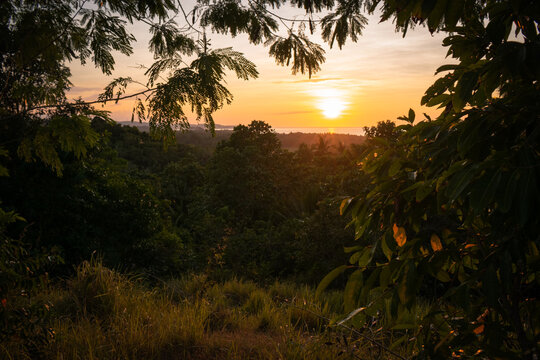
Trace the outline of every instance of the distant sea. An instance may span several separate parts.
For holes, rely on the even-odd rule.
[[[277,127],[273,128],[277,133],[284,134],[294,133],[317,134],[338,134],[361,135],[365,134],[362,127]],[[147,131],[148,123],[144,123],[125,121],[119,121],[118,123],[129,126],[134,126],[138,127],[141,131]],[[225,130],[233,130],[234,126],[222,125],[216,124],[216,131]],[[204,129],[204,127],[200,124],[191,124],[191,129]]]
[[[363,127],[272,127],[276,132],[282,134],[296,133],[315,134],[339,134],[360,135],[364,135]],[[216,125],[216,130],[233,130],[234,126],[220,125]]]
[[[292,127],[282,128],[278,127],[273,129],[278,133],[286,134],[291,133],[305,133],[328,134],[338,134],[361,135],[365,134],[362,127]]]

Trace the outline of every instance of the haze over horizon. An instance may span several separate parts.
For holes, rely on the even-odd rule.
[[[357,43],[347,42],[341,51],[336,45],[332,50],[322,40],[317,32],[312,38],[326,50],[326,61],[318,72],[309,79],[308,75],[292,75],[290,68],[278,66],[268,54],[268,48],[261,45],[257,46],[248,43],[246,36],[231,37],[226,35],[209,34],[213,48],[230,47],[245,54],[247,58],[255,63],[260,74],[257,80],[243,81],[229,75],[227,86],[234,96],[233,103],[214,113],[215,124],[230,126],[249,123],[255,119],[264,121],[275,127],[357,127],[370,126],[387,119],[394,120],[412,108],[417,112],[417,119],[424,112],[434,117],[439,113],[438,109],[421,107],[420,100],[425,91],[435,80],[434,72],[439,66],[452,61],[445,58],[447,49],[442,46],[442,36],[438,34],[431,35],[423,26],[408,32],[404,40],[401,33],[396,33],[392,23],[379,23],[379,14],[369,16],[369,22]],[[146,46],[150,37],[146,24],[134,24],[130,29],[137,39],[132,56],[119,56],[113,75],[107,77],[92,66],[82,66],[78,63],[71,63],[73,87],[69,94],[72,98],[80,97],[84,100],[93,100],[113,78],[124,76],[130,76],[145,83],[144,66],[148,66],[154,61]],[[118,121],[127,121],[131,119],[133,100],[124,100],[117,104],[109,103],[103,108],[112,112],[112,117]],[[136,92],[137,87],[128,88],[127,94]],[[189,121],[194,124],[196,118],[191,114]]]

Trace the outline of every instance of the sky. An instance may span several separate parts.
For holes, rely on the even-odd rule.
[[[348,41],[341,50],[336,46],[332,49],[322,41],[319,34],[314,34],[313,40],[322,45],[326,52],[326,62],[322,64],[321,70],[310,78],[305,74],[292,75],[290,68],[280,66],[269,56],[267,46],[250,44],[245,36],[232,37],[224,35],[210,34],[212,48],[233,47],[255,63],[260,75],[256,80],[237,80],[232,72],[227,78],[227,86],[234,96],[233,104],[225,106],[214,114],[215,124],[226,125],[248,124],[253,120],[263,120],[275,128],[292,127],[359,127],[375,125],[378,121],[391,120],[408,113],[409,108],[415,109],[418,119],[423,112],[435,117],[441,110],[419,106],[424,91],[438,78],[434,74],[437,67],[453,61],[445,56],[447,49],[442,46],[443,34],[430,34],[423,26],[408,32],[404,39],[401,33],[396,33],[394,25],[389,21],[380,24],[377,14],[368,17],[369,23],[356,43]],[[150,36],[146,24],[134,24],[129,28],[138,41],[134,45],[134,52],[130,57],[118,54],[114,73],[108,78],[91,64],[83,66],[77,63],[71,63],[73,87],[68,96],[72,98],[80,97],[84,100],[94,100],[107,84],[116,77],[129,76],[145,83],[144,71],[139,65],[149,67],[154,60],[147,47]],[[133,100],[125,100],[116,105],[109,103],[104,109],[111,111],[115,121],[131,120]],[[290,17],[296,14],[286,9],[281,14]],[[126,93],[134,92],[142,88],[134,86]],[[190,122],[195,123],[195,117],[190,114]]]

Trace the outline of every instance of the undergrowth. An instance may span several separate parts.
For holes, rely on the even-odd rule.
[[[42,357],[52,359],[295,359],[344,359],[358,357],[362,353],[357,345],[353,353],[344,345],[351,336],[329,328],[326,319],[334,318],[342,312],[340,293],[328,293],[316,302],[312,289],[278,281],[264,289],[251,282],[234,279],[221,283],[213,282],[203,275],[193,275],[161,282],[159,286],[149,287],[141,278],[125,276],[105,267],[98,261],[82,262],[74,276],[58,284],[48,285],[34,297],[50,304],[50,324],[54,337],[39,349]],[[29,359],[31,355],[6,343],[0,349],[0,357],[10,359]]]

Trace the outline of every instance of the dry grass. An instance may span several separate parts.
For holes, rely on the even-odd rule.
[[[169,281],[161,288],[148,290],[139,280],[121,275],[104,267],[98,262],[85,262],[79,268],[76,275],[61,286],[51,287],[39,295],[53,304],[51,315],[55,338],[41,349],[45,359],[164,359],[349,359],[341,346],[329,346],[328,342],[334,342],[323,321],[313,313],[319,313],[331,318],[333,302],[337,302],[334,295],[330,295],[327,302],[314,302],[312,290],[287,284],[276,283],[267,290],[259,288],[255,284],[234,279],[221,284],[210,283],[206,277],[200,275]],[[28,358],[28,354],[5,347],[0,353],[0,357],[17,359]]]

